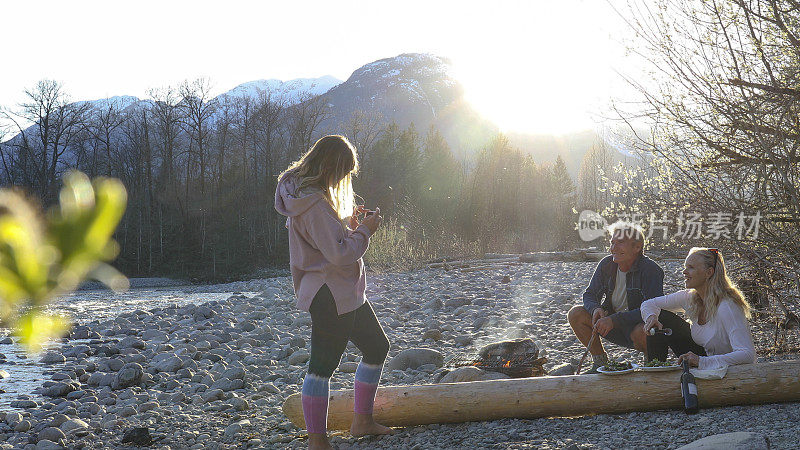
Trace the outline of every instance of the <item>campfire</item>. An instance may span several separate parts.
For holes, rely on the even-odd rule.
[[[545,372],[542,366],[546,363],[547,359],[538,357],[539,349],[531,339],[525,338],[509,341],[504,341],[488,345],[481,349],[477,357],[456,356],[448,364],[454,367],[474,366],[483,370],[503,373],[513,378],[518,378],[538,376],[543,376]]]

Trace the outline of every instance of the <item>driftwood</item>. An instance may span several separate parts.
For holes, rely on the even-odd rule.
[[[490,253],[486,253],[484,254],[484,258],[485,260],[508,259],[516,259],[518,260],[521,255],[519,254],[506,254]]]
[[[552,252],[541,252],[521,254],[506,254],[486,253],[483,259],[477,259],[469,260],[454,258],[444,258],[429,262],[426,267],[433,269],[442,268],[446,270],[457,269],[463,269],[475,266],[485,266],[494,264],[524,262],[524,263],[539,262],[590,262],[599,261],[609,254],[606,252],[579,250],[574,251]]]
[[[489,265],[495,265],[499,266],[504,264],[519,263],[519,258],[507,258],[505,259],[494,259],[482,260],[484,259],[465,261],[458,261],[434,263],[428,265],[427,267],[432,269],[437,268],[443,268],[446,270],[467,268],[469,267]]]
[[[487,265],[483,266],[477,266],[461,268],[460,272],[466,273],[470,272],[488,270],[506,268],[512,265],[518,265],[521,263],[515,262],[507,262],[507,263]]]
[[[520,261],[525,262],[594,262],[599,261],[608,254],[607,252],[579,250],[577,251],[549,252],[526,253],[520,256]]]
[[[465,260],[469,257],[464,255],[463,255],[461,256],[455,256],[441,257],[426,261],[426,262],[423,263],[429,265],[432,264],[445,262]]]
[[[389,426],[411,426],[424,424],[495,420],[506,418],[529,418],[574,416],[603,413],[607,414],[666,409],[679,409],[683,407],[679,381],[681,371],[666,372],[636,372],[620,376],[582,375],[512,379],[460,383],[379,387],[376,398],[374,413],[376,421]],[[698,394],[701,408],[722,406],[800,401],[800,360],[794,360],[731,366],[725,378],[718,380],[697,380]],[[349,430],[353,413],[353,391],[331,391],[328,418],[328,429]],[[300,393],[296,393],[287,398],[283,406],[284,413],[297,427],[304,428]]]

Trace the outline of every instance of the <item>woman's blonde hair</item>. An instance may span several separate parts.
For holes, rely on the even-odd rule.
[[[746,318],[751,318],[751,307],[742,293],[727,275],[723,256],[718,249],[701,247],[695,247],[689,250],[689,255],[697,254],[705,265],[714,269],[713,273],[707,281],[706,296],[702,298],[695,292],[690,309],[688,308],[687,313],[692,321],[697,322],[700,310],[704,310],[706,321],[710,320],[716,313],[722,299],[728,298],[741,307]]]
[[[356,150],[346,137],[339,135],[328,135],[317,140],[311,148],[297,161],[293,162],[279,177],[279,181],[289,174],[297,177],[299,181],[298,191],[311,187],[321,189],[326,200],[341,219],[352,216],[355,202],[352,184],[352,177],[358,173],[358,163]]]

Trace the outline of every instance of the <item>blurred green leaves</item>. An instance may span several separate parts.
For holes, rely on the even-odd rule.
[[[96,178],[93,183],[81,172],[73,171],[65,174],[63,187],[59,195],[59,205],[43,216],[38,207],[17,190],[0,189],[0,324],[13,327],[16,334],[29,351],[38,351],[46,340],[64,333],[69,326],[66,318],[45,312],[44,307],[54,298],[72,291],[87,278],[97,279],[115,290],[128,289],[128,279],[107,263],[117,256],[119,248],[112,236],[124,212],[127,200],[126,190],[120,181],[112,178]]]

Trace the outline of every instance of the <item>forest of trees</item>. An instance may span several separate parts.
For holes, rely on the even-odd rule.
[[[210,280],[246,276],[259,267],[285,267],[288,247],[283,219],[272,208],[277,175],[325,133],[345,134],[358,148],[361,168],[354,187],[369,208],[381,207],[388,220],[372,247],[389,266],[394,257],[428,258],[485,252],[549,250],[571,248],[580,242],[574,229],[579,193],[562,159],[540,165],[501,135],[469,151],[476,157],[462,158],[465,149],[451,149],[436,129],[418,130],[412,125],[404,129],[362,112],[343,118],[331,118],[323,98],[306,95],[298,101],[276,91],[261,91],[257,97],[211,97],[207,80],[186,81],[178,87],[152,90],[149,99],[130,105],[117,98],[104,102],[71,102],[59,83],[45,79],[26,92],[28,101],[17,110],[4,110],[6,140],[0,147],[2,185],[21,186],[46,206],[54,202],[64,171],[74,167],[90,175],[121,178],[129,193],[128,208],[116,236],[122,251],[115,265],[130,276],[166,275]],[[330,118],[339,123],[337,129],[324,129],[319,125]],[[398,240],[411,252],[393,255]],[[584,171],[592,172],[590,160]]]

